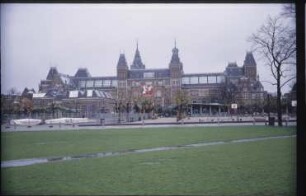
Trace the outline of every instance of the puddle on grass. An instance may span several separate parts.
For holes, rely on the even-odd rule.
[[[5,161],[1,162],[1,168],[12,167],[26,166],[36,164],[43,163],[47,163],[48,161],[49,160],[45,158],[39,159],[33,158],[35,159],[27,159],[17,160]]]
[[[67,156],[57,157],[42,158],[24,159],[17,160],[3,161],[1,163],[1,168],[26,166],[37,164],[55,162],[63,161],[76,160],[90,158],[102,158],[106,157],[133,154],[150,152],[163,151],[181,149],[188,148],[208,146],[234,143],[238,143],[258,141],[272,139],[279,139],[284,138],[295,137],[295,135],[291,136],[282,136],[264,137],[245,139],[233,140],[229,141],[207,142],[191,144],[173,146],[171,147],[161,147],[142,149],[131,149],[115,152],[104,152],[88,154],[78,155]],[[158,164],[155,162],[149,162],[145,164]]]
[[[144,165],[159,165],[161,163],[159,162],[144,162],[140,164]]]
[[[67,141],[55,141],[53,142],[40,142],[35,144],[39,145],[43,145],[52,144],[63,143],[67,143]]]

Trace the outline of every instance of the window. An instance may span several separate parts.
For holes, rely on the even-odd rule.
[[[105,87],[109,87],[111,84],[111,80],[103,80],[103,86]]]
[[[144,78],[154,78],[155,74],[154,72],[145,72],[144,74]]]
[[[207,89],[201,89],[199,93],[199,96],[206,97],[209,95],[209,90]]]
[[[217,76],[217,83],[224,83],[225,81],[225,77],[223,76]]]
[[[161,97],[161,90],[157,90],[156,93],[156,97]]]
[[[82,81],[84,80],[80,81],[79,82],[79,87],[81,88],[85,88],[86,81]]]
[[[112,87],[117,87],[117,80],[112,80]]]
[[[190,77],[190,84],[198,84],[198,77],[196,76],[192,76],[194,77]]]
[[[102,80],[96,80],[94,85],[96,86],[94,87],[102,87]]]
[[[119,81],[119,87],[126,87],[126,83],[123,81]]]
[[[189,77],[183,77],[182,80],[182,84],[189,84]]]
[[[89,88],[93,88],[94,84],[94,81],[92,80],[88,80],[86,84],[86,87]]]
[[[208,76],[208,82],[209,84],[216,83],[216,76]]]
[[[149,86],[147,85],[152,85],[152,81],[147,81],[146,80],[145,85]]]
[[[199,83],[203,84],[207,84],[207,76],[203,76],[199,77]]]
[[[198,90],[191,90],[191,96],[198,96],[199,92]]]

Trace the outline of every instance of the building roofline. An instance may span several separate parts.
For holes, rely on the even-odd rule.
[[[206,76],[213,75],[225,75],[224,72],[209,72],[207,73],[187,73],[182,75],[182,77],[187,76],[201,76],[208,75]]]

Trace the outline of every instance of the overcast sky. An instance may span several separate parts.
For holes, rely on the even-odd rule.
[[[37,91],[40,80],[45,79],[51,66],[56,66],[59,72],[71,75],[75,74],[78,68],[87,67],[92,76],[116,76],[116,66],[120,53],[124,52],[129,65],[132,63],[136,47],[136,40],[138,39],[140,53],[146,68],[167,68],[170,60],[175,39],[176,39],[180,57],[183,64],[185,73],[216,72],[223,72],[229,62],[237,62],[241,67],[247,50],[251,50],[251,43],[247,42],[247,38],[253,33],[265,22],[268,15],[274,16],[280,13],[282,9],[282,4],[153,4],[136,5],[132,4],[1,4],[1,91],[6,92],[14,86],[21,92],[25,87],[33,88]],[[257,62],[260,80],[273,80],[269,72],[255,53],[254,56]],[[266,90],[274,92],[274,87],[269,86],[267,82],[263,84]]]

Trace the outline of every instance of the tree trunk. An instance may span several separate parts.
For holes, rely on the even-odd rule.
[[[282,114],[281,99],[281,94],[280,79],[280,75],[277,80],[277,110],[278,124],[281,128],[282,126]]]

